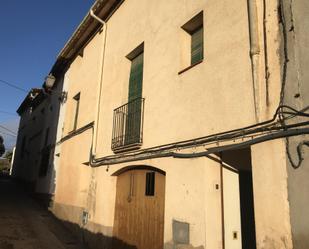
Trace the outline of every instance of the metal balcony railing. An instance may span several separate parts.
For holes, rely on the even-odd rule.
[[[113,125],[112,140],[111,147],[114,152],[119,152],[132,149],[137,149],[142,145],[143,133],[143,122],[144,102],[144,98],[137,98],[119,107],[114,110]]]

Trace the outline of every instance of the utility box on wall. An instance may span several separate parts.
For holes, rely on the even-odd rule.
[[[190,242],[189,230],[190,226],[189,223],[177,221],[178,220],[173,220],[172,229],[173,227],[173,240],[175,244],[189,244]]]

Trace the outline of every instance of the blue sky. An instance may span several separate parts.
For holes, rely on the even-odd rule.
[[[0,9],[0,79],[15,84],[24,89],[28,90],[33,87],[40,87],[55,61],[57,55],[94,2],[93,0],[1,0]],[[0,125],[5,126],[17,132],[18,124],[18,116],[14,114],[19,105],[25,97],[26,93],[9,87],[0,82]],[[12,147],[15,141],[13,136],[3,135],[7,147]],[[0,134],[3,134],[3,130],[0,126]],[[9,114],[2,113],[2,111],[13,113]]]

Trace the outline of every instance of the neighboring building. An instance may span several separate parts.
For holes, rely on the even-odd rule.
[[[68,92],[66,102],[60,107],[58,123],[53,118],[48,121],[57,123],[57,139],[51,142],[56,145],[53,160],[56,171],[56,186],[52,211],[87,242],[93,248],[172,249],[176,248],[243,249],[285,248],[304,249],[309,247],[309,217],[305,214],[309,201],[308,180],[308,153],[301,150],[308,146],[308,90],[306,66],[309,59],[309,53],[303,53],[309,32],[306,28],[309,18],[299,0],[242,1],[184,1],[98,0],[60,53],[51,72],[57,79],[64,79],[63,90]],[[294,170],[290,164],[291,160],[303,162],[300,168]],[[22,146],[22,134],[20,130],[18,146]],[[29,167],[36,164],[29,161]]]
[[[14,163],[12,171],[13,177],[27,183],[31,189],[40,194],[43,194],[49,197],[54,194],[55,186],[55,177],[54,154],[59,114],[60,105],[63,101],[64,96],[62,92],[62,87],[63,83],[60,77],[55,83],[52,89],[50,90],[44,85],[42,89],[32,89],[21,104],[17,112],[20,116],[20,121],[17,140],[17,144],[14,159]]]
[[[40,166],[42,136],[43,138],[45,133],[44,127],[45,115],[45,96],[42,91],[42,89],[31,89],[18,109],[17,112],[20,116],[20,120],[18,132],[16,152],[15,155],[13,171],[13,176],[23,181],[28,183],[33,190],[35,187],[35,182],[38,177],[38,173]]]

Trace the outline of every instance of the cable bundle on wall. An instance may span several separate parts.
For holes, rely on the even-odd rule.
[[[270,120],[259,123],[242,128],[193,139],[170,144],[163,145],[145,149],[134,152],[123,153],[99,158],[94,158],[90,151],[90,156],[89,165],[93,167],[143,160],[155,158],[169,157],[182,158],[192,158],[206,156],[210,154],[216,153],[228,150],[238,149],[250,146],[259,143],[275,139],[305,134],[309,134],[309,128],[305,128],[309,126],[309,121],[286,125],[283,126],[281,120],[283,114],[287,114],[290,115],[284,118],[289,119],[299,116],[304,117],[309,117],[309,113],[303,112],[309,108],[309,106],[299,111],[291,107],[284,105],[278,107],[272,119]],[[192,148],[200,145],[204,146],[225,141],[233,140],[246,137],[244,136],[249,136],[253,138],[249,141],[223,146],[216,146],[208,149],[204,152],[185,154],[175,152],[183,149]]]

